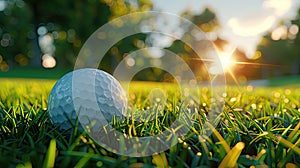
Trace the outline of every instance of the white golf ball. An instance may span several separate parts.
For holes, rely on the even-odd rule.
[[[79,122],[80,127],[82,126],[86,127],[93,122],[100,122],[100,125],[111,121],[114,116],[121,119],[126,115],[126,111],[127,101],[126,96],[119,82],[111,75],[101,70],[89,68],[76,70],[65,75],[60,79],[56,83],[52,89],[48,101],[48,109],[52,123],[60,129],[65,130],[71,129],[75,125],[78,118],[80,117]]]

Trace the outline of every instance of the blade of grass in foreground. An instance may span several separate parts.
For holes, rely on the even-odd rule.
[[[211,129],[213,133],[217,138],[224,149],[227,153],[230,151],[230,147],[225,140],[220,134],[213,126],[212,124],[211,126],[211,124],[207,122],[206,124],[207,124],[210,129]]]
[[[168,167],[168,162],[166,156],[164,152],[161,152],[163,153],[153,155],[153,161],[151,161],[155,164],[156,164],[157,167]]]
[[[300,121],[293,130],[288,137],[288,140],[291,141],[295,135],[296,135],[300,127]]]
[[[219,168],[231,167],[235,167],[238,159],[242,151],[245,146],[246,145],[242,142],[240,142],[236,144],[228,153],[222,161],[220,165],[219,164]]]
[[[287,140],[281,137],[278,137],[279,143],[287,147],[289,147],[289,150],[287,151],[291,150],[298,154],[299,156],[300,154],[300,148],[297,147],[296,144],[294,144]]]
[[[54,167],[55,160],[56,150],[56,140],[54,139],[53,138],[50,142],[48,150],[46,156],[43,166],[43,168],[50,168]]]

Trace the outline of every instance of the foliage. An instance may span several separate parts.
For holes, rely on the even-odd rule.
[[[244,87],[228,87],[227,95],[223,95],[227,104],[220,116],[220,123],[210,136],[203,136],[200,122],[195,122],[188,135],[180,139],[178,144],[164,152],[154,156],[138,158],[130,158],[114,154],[99,146],[83,132],[78,132],[76,127],[68,133],[57,130],[50,122],[47,109],[47,97],[55,81],[37,80],[1,80],[0,86],[0,166],[9,167],[16,167],[31,166],[36,167],[54,165],[59,167],[151,167],[155,165],[161,167],[195,167],[200,166],[214,167],[218,165],[226,167],[238,165],[238,167],[261,166],[279,167],[299,165],[300,130],[299,98],[300,92],[299,87],[262,88]],[[169,97],[162,117],[155,118],[153,122],[143,123],[131,122],[130,119],[119,125],[119,129],[123,129],[128,132],[144,135],[148,132],[157,133],[162,131],[163,126],[169,127],[164,117],[175,117],[180,111],[180,101],[177,87],[172,84],[138,83],[132,83],[129,101],[142,112],[148,109],[147,95],[152,88],[161,87],[166,91]],[[209,88],[202,86],[200,90],[201,94],[201,101],[195,113],[197,119],[204,121],[206,112],[210,107]]]
[[[272,30],[267,34],[263,37],[260,43],[257,48],[258,51],[261,52],[261,61],[265,63],[273,64],[282,66],[280,68],[272,69],[272,71],[266,69],[263,71],[269,72],[269,76],[276,76],[286,74],[294,74],[292,75],[300,74],[300,61],[299,57],[300,51],[299,53],[300,37],[299,33],[300,19],[300,9],[296,18],[290,21],[281,21],[276,28]]]
[[[110,0],[91,0],[87,1],[75,0],[66,0],[62,1],[58,0],[51,1],[43,0],[29,0],[25,1],[21,0],[14,0],[10,1],[5,1],[7,4],[5,10],[0,12],[0,40],[4,39],[3,45],[0,46],[0,55],[6,65],[1,69],[8,70],[7,66],[24,66],[28,65],[40,67],[42,55],[41,49],[38,43],[38,39],[46,34],[53,39],[54,48],[55,52],[53,54],[58,62],[58,66],[63,67],[71,67],[74,63],[77,55],[81,47],[89,36],[98,28],[110,20],[123,15],[133,12],[149,10],[152,8],[152,3],[147,0],[134,0],[129,2],[121,0],[114,1]],[[38,34],[38,28],[42,27],[42,26],[46,28],[46,33],[41,35]],[[126,46],[130,48],[131,44]]]
[[[7,1],[7,6],[4,11],[0,12],[0,43],[1,41],[0,48],[0,71],[5,71],[9,69],[8,64],[17,63],[22,66],[27,65],[29,61],[27,55],[31,55],[30,54],[32,46],[30,45],[30,41],[34,38],[34,34],[31,29],[34,29],[33,25],[27,24],[31,21],[30,9],[22,2]]]
[[[185,11],[180,15],[190,20],[196,25],[204,32],[211,32],[216,31],[216,29],[220,28],[220,24],[217,17],[215,13],[212,9],[208,8],[205,8],[200,14],[196,14],[196,15],[190,12],[191,11]]]

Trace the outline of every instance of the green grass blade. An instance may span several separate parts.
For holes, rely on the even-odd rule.
[[[53,138],[50,142],[49,147],[47,152],[46,157],[44,161],[43,168],[53,168],[55,163],[56,149],[56,140],[54,139]]]

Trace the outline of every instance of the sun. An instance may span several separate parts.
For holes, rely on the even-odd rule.
[[[219,60],[221,64],[224,71],[225,72],[227,72],[231,70],[234,65],[235,60],[236,59],[232,58],[232,53],[230,52],[223,52],[219,54]]]
[[[222,51],[223,52],[218,52],[218,56],[219,57],[215,58],[214,63],[212,63],[210,68],[209,69],[209,73],[212,74],[217,75],[221,74],[228,73],[232,75],[233,75],[233,68],[236,62],[236,60],[232,57],[233,53],[232,51],[228,52]]]

